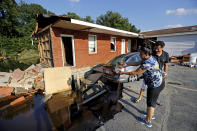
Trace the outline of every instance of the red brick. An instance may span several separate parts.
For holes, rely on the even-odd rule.
[[[125,44],[125,51],[127,51],[128,43],[128,39],[131,39],[131,43],[134,43],[134,40],[130,38],[126,37],[110,35],[105,34],[88,32],[84,31],[80,31],[65,29],[57,28],[53,28],[51,29],[52,43],[53,53],[54,65],[55,67],[59,67],[63,66],[62,56],[61,41],[61,34],[72,35],[74,36],[75,56],[76,68],[83,67],[92,66],[98,64],[105,63],[112,59],[113,58],[121,54],[121,39],[125,39],[126,43]],[[98,36],[97,37],[97,54],[89,54],[88,49],[88,35],[91,34]],[[110,41],[111,37],[116,37],[116,52],[111,52],[110,49]]]
[[[23,96],[19,97],[19,98],[15,100],[10,103],[11,106],[16,106],[25,102],[25,100],[26,100],[24,96]]]
[[[5,88],[0,88],[0,96],[2,96],[6,97],[11,96],[11,94],[14,88],[10,87],[3,87]]]

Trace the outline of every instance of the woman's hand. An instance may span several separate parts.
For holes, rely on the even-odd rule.
[[[121,76],[123,74],[130,75],[134,75],[134,73],[132,72],[123,72],[121,71],[119,72]]]
[[[164,79],[166,79],[168,74],[166,72],[163,76]]]
[[[125,62],[119,62],[119,64],[123,66],[128,64]]]
[[[118,73],[121,75],[126,73],[122,71],[121,71]]]

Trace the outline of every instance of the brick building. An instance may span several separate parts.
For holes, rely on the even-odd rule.
[[[37,17],[37,21],[35,29],[32,35],[37,38],[38,42],[38,46],[40,54],[40,62],[50,67],[72,66],[77,68],[93,66],[99,64],[105,63],[113,58],[118,55],[134,51],[136,46],[139,35],[136,33],[125,31],[104,26],[82,21],[69,18],[68,17],[52,15],[43,15],[39,14]]]

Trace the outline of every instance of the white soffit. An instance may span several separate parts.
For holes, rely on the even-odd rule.
[[[101,31],[102,30],[106,30],[107,32],[105,33],[110,32],[114,32],[119,33],[123,35],[124,33],[125,36],[138,37],[138,34],[136,33],[131,32],[127,31],[125,31],[113,28],[100,25],[92,23],[82,21],[73,19],[71,19],[71,23],[82,25],[87,26],[98,29],[97,31],[100,30]],[[89,29],[93,31],[95,29]]]
[[[110,34],[115,35],[130,37],[137,37],[140,35],[137,33],[135,33],[127,31],[116,29],[113,28],[100,25],[91,23],[78,20],[72,19],[70,20],[72,21],[67,21],[63,20],[57,21],[54,25],[53,23],[53,27],[58,27],[62,28],[75,30],[86,31],[98,33]]]

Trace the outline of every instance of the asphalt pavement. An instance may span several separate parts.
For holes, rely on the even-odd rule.
[[[144,117],[143,112],[146,112],[146,90],[142,100],[138,103],[134,103],[134,100],[138,97],[142,83],[142,80],[131,83],[124,84],[123,97],[120,101],[124,107],[121,112],[116,114],[113,119],[111,119],[104,124],[104,125],[97,129],[97,131],[143,131],[151,130],[152,131],[197,131],[197,101],[196,103],[197,97],[197,68],[191,68],[178,65],[170,63],[172,64],[169,64],[168,77],[166,81],[166,86],[159,96],[159,100],[163,103],[163,106],[157,106],[155,110],[156,119],[152,121],[153,127],[149,128],[140,123],[137,119],[139,117]]]

